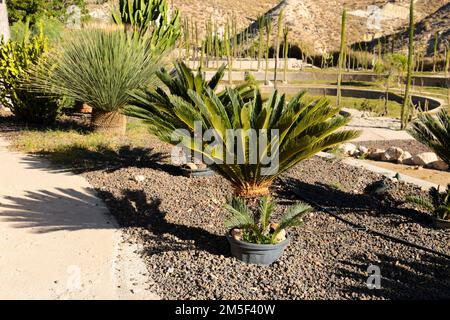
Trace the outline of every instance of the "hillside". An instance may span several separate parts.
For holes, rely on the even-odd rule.
[[[414,38],[416,50],[420,50],[426,53],[427,56],[432,56],[434,53],[434,46],[437,34],[438,36],[438,50],[439,54],[444,53],[446,45],[450,45],[450,2],[440,8],[435,12],[429,15],[420,21],[415,26],[415,36]],[[382,38],[380,41],[387,44],[383,50],[392,50],[392,43],[395,51],[406,51],[409,39],[408,29],[405,29],[397,33],[392,34]],[[373,48],[376,44],[377,41],[367,43],[369,48]]]
[[[309,49],[310,53],[318,53],[338,49],[340,38],[340,24],[342,9],[346,8],[348,12],[347,22],[348,26],[348,43],[366,41],[403,30],[408,22],[409,8],[409,0],[287,0],[268,0],[248,1],[226,0],[167,0],[175,7],[180,9],[183,17],[187,17],[193,23],[197,22],[201,32],[204,28],[206,22],[211,18],[219,27],[225,24],[228,19],[235,19],[240,30],[254,26],[257,17],[264,14],[272,18],[275,35],[277,16],[280,10],[284,8],[285,16],[284,23],[289,25],[291,44],[301,44]],[[432,14],[450,2],[446,0],[416,0],[416,18],[418,22]],[[108,1],[102,5],[90,4],[89,9],[94,16],[98,17],[103,16],[108,18],[108,12],[117,1]],[[436,24],[443,25],[442,29],[450,24],[447,15],[447,21],[440,19]],[[435,21],[429,18],[431,22],[423,22],[435,25]],[[89,0],[94,4],[98,0]]]
[[[367,41],[397,31],[407,25],[409,14],[409,1],[347,0],[283,0],[276,9],[267,14],[273,18],[274,25],[276,22],[276,17],[283,7],[285,16],[284,22],[290,27],[292,42],[300,42],[307,46],[312,53],[335,50],[339,47],[340,40],[340,32],[341,16],[343,8],[347,8],[347,37],[348,43]],[[416,0],[416,15],[418,22],[450,1],[434,0]]]

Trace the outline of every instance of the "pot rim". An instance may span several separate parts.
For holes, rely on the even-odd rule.
[[[240,245],[241,247],[245,247],[256,248],[260,250],[264,248],[264,249],[269,250],[275,249],[280,247],[284,247],[289,244],[290,240],[290,238],[286,234],[286,239],[278,243],[274,244],[257,244],[243,241],[234,239],[231,235],[229,231],[227,232],[226,233],[226,237],[230,243],[231,242]]]

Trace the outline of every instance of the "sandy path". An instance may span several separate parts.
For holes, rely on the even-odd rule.
[[[91,299],[158,298],[145,289],[148,278],[145,268],[135,253],[135,248],[127,247],[122,240],[123,235],[105,206],[94,194],[86,180],[79,176],[51,169],[48,164],[30,156],[7,151],[5,141],[0,138],[0,299]]]

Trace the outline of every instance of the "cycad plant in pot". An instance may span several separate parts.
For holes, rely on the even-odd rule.
[[[130,94],[133,90],[150,85],[156,81],[155,74],[163,60],[163,55],[159,52],[152,50],[150,46],[150,38],[146,36],[138,37],[129,32],[125,32],[121,27],[111,29],[87,29],[71,32],[67,40],[62,43],[61,47],[54,51],[30,74],[31,82],[26,85],[34,90],[65,96],[87,103],[93,108],[92,123],[97,130],[123,134],[125,131],[126,119],[121,112],[131,99]]]
[[[225,209],[232,215],[225,223],[229,231],[226,235],[231,247],[231,252],[233,256],[242,261],[255,264],[268,265],[276,261],[282,254],[284,250],[289,243],[289,239],[286,232],[287,228],[298,226],[303,224],[303,216],[312,209],[309,205],[300,202],[287,208],[278,224],[271,220],[276,206],[276,201],[270,197],[266,196],[260,198],[257,210],[254,210],[246,204],[244,199],[238,198],[233,198],[230,202],[225,205]]]

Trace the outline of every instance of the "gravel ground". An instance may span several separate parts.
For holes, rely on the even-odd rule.
[[[377,148],[385,150],[392,146],[394,147],[398,147],[404,150],[409,152],[414,155],[425,152],[431,152],[431,150],[426,146],[422,144],[416,140],[386,140],[382,141],[358,141],[356,144],[359,146],[364,146],[368,148]]]
[[[167,163],[167,159],[151,163],[140,163],[113,171],[86,172],[85,175],[129,234],[129,241],[138,243],[143,249],[143,255],[155,284],[151,289],[165,299],[418,299],[450,298],[450,267],[449,260],[354,229],[325,213],[318,211],[311,213],[304,225],[290,230],[291,243],[280,260],[269,267],[249,265],[240,262],[230,256],[223,223],[226,212],[220,207],[232,190],[229,184],[220,177],[186,178],[174,167]],[[406,195],[422,193],[419,188],[399,182],[389,182],[390,194],[376,198],[362,194],[365,187],[381,177],[371,172],[314,157],[302,163],[278,180],[273,190],[279,199],[280,209],[299,198],[297,193],[312,198],[322,206],[336,209],[345,218],[383,232],[401,237],[445,253],[449,254],[450,231],[434,230],[428,216],[404,204],[402,200]],[[366,285],[368,275],[367,268],[372,264],[380,267],[382,279],[380,290],[369,290]],[[150,142],[155,152],[165,152],[169,149],[155,141]],[[146,176],[145,182],[136,182],[136,175]]]
[[[291,242],[280,260],[269,267],[244,264],[231,257],[223,224],[226,213],[221,207],[233,190],[231,186],[220,176],[196,178],[184,177],[178,167],[173,166],[165,156],[171,148],[152,137],[149,141],[149,156],[142,156],[143,149],[136,150],[140,157],[128,156],[122,166],[83,173],[96,190],[127,233],[127,240],[142,249],[141,253],[150,273],[151,290],[165,299],[423,299],[450,298],[450,263],[447,259],[357,230],[325,213],[317,210],[307,216],[305,225],[289,230]],[[423,193],[419,188],[400,182],[389,181],[389,194],[373,197],[364,194],[364,189],[373,182],[381,179],[380,175],[334,161],[314,157],[303,162],[278,179],[272,190],[280,202],[278,213],[287,205],[300,199],[299,195],[311,198],[322,206],[336,211],[341,217],[450,255],[450,231],[433,230],[429,216],[402,202],[406,195]],[[368,290],[366,283],[369,274],[367,268],[372,264],[381,268],[381,290]],[[13,138],[18,132],[14,127],[0,125],[1,135]],[[363,143],[367,146],[383,147],[381,142]],[[389,144],[410,150],[403,145],[390,140]],[[144,176],[146,180],[139,182],[138,175]]]

